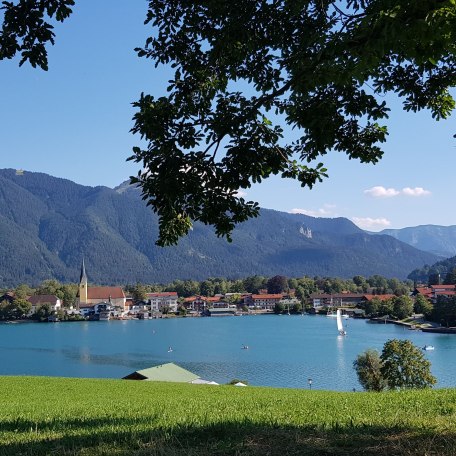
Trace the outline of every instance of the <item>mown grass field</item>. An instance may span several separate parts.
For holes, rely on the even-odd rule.
[[[0,377],[0,455],[132,455],[136,456],[155,455],[282,455],[456,455],[456,389],[390,393],[345,393],[287,389],[176,384],[113,380],[73,379],[34,377]]]

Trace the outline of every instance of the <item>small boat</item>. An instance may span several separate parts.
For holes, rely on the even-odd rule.
[[[168,349],[168,353],[173,352],[173,348],[170,346]]]
[[[435,347],[431,345],[424,345],[426,346],[422,347],[422,350],[428,351],[436,349],[435,348]]]
[[[337,309],[336,315],[337,321],[337,327],[339,335],[344,336],[347,334],[343,327],[342,320],[342,315],[340,309]]]
[[[245,350],[249,349],[249,346],[247,345],[243,345],[241,348]]]

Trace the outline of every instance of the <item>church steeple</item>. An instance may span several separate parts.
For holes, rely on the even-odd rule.
[[[82,260],[80,279],[79,288],[79,304],[87,304],[88,298],[87,288],[88,286],[88,281],[85,269],[85,265],[84,258]]]
[[[80,281],[80,285],[83,282],[87,283],[87,277],[85,269],[85,265],[84,258],[83,256],[81,268]]]

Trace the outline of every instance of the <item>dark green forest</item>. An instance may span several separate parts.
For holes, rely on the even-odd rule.
[[[23,282],[34,286],[44,280],[53,278],[63,282],[76,282],[79,278],[79,267],[84,256],[90,282],[99,284],[152,283],[168,283],[175,279],[203,280],[209,277],[241,278],[257,274],[267,276],[281,274],[289,277],[322,276],[348,278],[360,274],[367,276],[378,274],[387,277],[405,278],[410,271],[425,264],[433,264],[439,257],[420,251],[389,236],[367,234],[345,218],[327,219],[262,209],[259,217],[243,223],[234,231],[232,243],[216,237],[212,228],[199,224],[177,246],[161,248],[155,245],[158,234],[157,216],[142,201],[138,190],[125,184],[115,189],[104,187],[88,187],[40,173],[26,172],[22,175],[16,175],[15,170],[0,170],[0,287],[11,287]],[[312,236],[305,235],[311,229]]]
[[[452,284],[456,283],[456,256],[436,262],[431,265],[427,264],[420,268],[413,270],[408,277],[409,279],[419,283],[423,283],[431,285],[441,283],[448,284]]]

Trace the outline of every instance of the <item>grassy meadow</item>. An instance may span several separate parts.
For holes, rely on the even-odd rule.
[[[270,388],[196,385],[113,380],[52,378],[43,377],[0,377],[0,455],[85,455],[132,455],[136,456],[155,455],[282,455],[456,455],[456,389],[382,393],[348,393]]]

